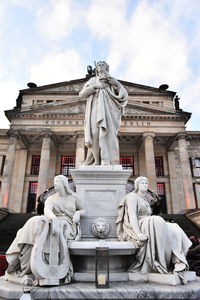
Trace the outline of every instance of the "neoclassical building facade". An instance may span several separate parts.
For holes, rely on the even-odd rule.
[[[17,212],[30,212],[34,210],[38,196],[47,189],[53,185],[54,175],[63,174],[70,178],[70,169],[78,168],[84,161],[86,154],[86,149],[84,143],[84,119],[86,100],[80,100],[79,93],[89,76],[88,74],[85,78],[38,87],[34,84],[29,84],[29,88],[20,91],[14,108],[5,112],[6,116],[10,122],[10,129],[0,129],[0,207],[6,207]],[[150,189],[155,191],[161,196],[161,213],[177,213],[196,208],[200,208],[200,131],[186,131],[186,125],[192,114],[182,110],[179,106],[179,99],[175,92],[169,91],[167,85],[162,85],[158,88],[146,86],[120,80],[129,93],[129,101],[123,115],[119,134],[120,157],[119,162],[124,168],[132,171],[130,182],[140,175],[148,177]]]

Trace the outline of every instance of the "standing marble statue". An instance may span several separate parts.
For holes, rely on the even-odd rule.
[[[179,273],[188,269],[188,264],[186,260],[186,255],[191,244],[191,242],[181,228],[175,223],[169,223],[159,216],[152,216],[150,206],[146,197],[147,187],[148,189],[148,179],[145,177],[138,177],[135,181],[135,189],[132,193],[127,194],[118,207],[119,213],[116,223],[117,227],[117,235],[120,241],[132,241],[139,248],[136,254],[134,262],[129,270],[133,272],[138,271],[142,273],[156,272],[159,273],[167,273],[172,270],[172,271]]]
[[[84,163],[86,165],[114,165],[119,164],[119,144],[117,135],[119,130],[123,108],[126,106],[128,99],[128,95],[126,90],[119,81],[109,75],[109,67],[107,63],[103,61],[99,61],[96,66],[96,76],[91,78],[85,85],[79,95],[82,98],[87,98],[85,118],[85,144],[88,149],[87,157]]]
[[[73,267],[71,263],[68,248],[68,244],[70,240],[75,240],[80,239],[80,216],[84,214],[84,211],[76,195],[69,187],[67,178],[62,175],[58,175],[54,179],[55,194],[48,197],[45,202],[44,211],[44,216],[35,216],[29,219],[22,228],[18,231],[15,239],[7,251],[6,256],[9,265],[7,271],[7,280],[16,281],[26,275],[33,278],[38,285],[59,285],[61,280],[66,283],[70,282],[73,272]]]

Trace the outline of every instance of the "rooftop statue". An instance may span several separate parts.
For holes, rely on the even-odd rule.
[[[136,254],[134,262],[129,270],[133,272],[138,271],[142,273],[156,272],[159,273],[167,273],[170,271],[177,272],[180,276],[181,272],[189,268],[186,259],[186,255],[191,244],[191,242],[181,228],[175,223],[167,223],[162,217],[151,215],[151,209],[146,197],[146,193],[148,188],[148,179],[145,177],[138,177],[135,181],[135,189],[132,193],[127,194],[118,207],[119,213],[116,223],[117,227],[117,235],[120,241],[132,241],[139,248]]]
[[[119,81],[109,75],[109,67],[107,63],[103,61],[99,61],[96,65],[96,76],[89,79],[86,83],[79,95],[82,98],[87,98],[85,117],[85,126],[84,130],[85,134],[85,144],[88,149],[87,156],[84,165],[114,165],[119,164],[119,144],[117,135],[119,130],[123,108],[126,106],[128,99],[128,95],[126,90]]]
[[[33,278],[35,280],[35,284],[44,285],[59,285],[61,278],[64,283],[69,283],[73,274],[73,268],[70,259],[68,248],[68,242],[72,240],[76,240],[80,239],[80,216],[84,214],[84,210],[82,208],[76,195],[69,187],[67,178],[63,175],[59,175],[54,178],[54,185],[56,193],[48,197],[45,202],[44,212],[44,216],[35,216],[29,219],[21,229],[17,233],[16,237],[7,251],[6,256],[9,265],[7,271],[7,279],[13,281],[18,281],[17,278],[22,278],[26,275]]]

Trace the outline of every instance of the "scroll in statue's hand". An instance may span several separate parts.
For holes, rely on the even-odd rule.
[[[142,242],[148,240],[148,237],[145,235],[141,233],[137,235],[138,240]]]
[[[79,223],[80,221],[80,212],[78,211],[76,211],[73,217],[73,223]]]

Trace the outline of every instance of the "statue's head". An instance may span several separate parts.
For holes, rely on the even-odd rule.
[[[99,75],[99,71],[101,71],[101,70],[106,72],[109,73],[109,65],[104,61],[100,61],[96,63],[96,74]]]
[[[140,176],[141,177],[137,177],[134,182],[134,192],[138,192],[140,190],[140,186],[142,182],[146,187],[146,191],[148,187],[148,179],[146,177]]]
[[[64,189],[67,194],[72,194],[72,190],[70,189],[67,177],[66,177],[63,175],[58,175],[54,177],[54,184],[55,190]]]

